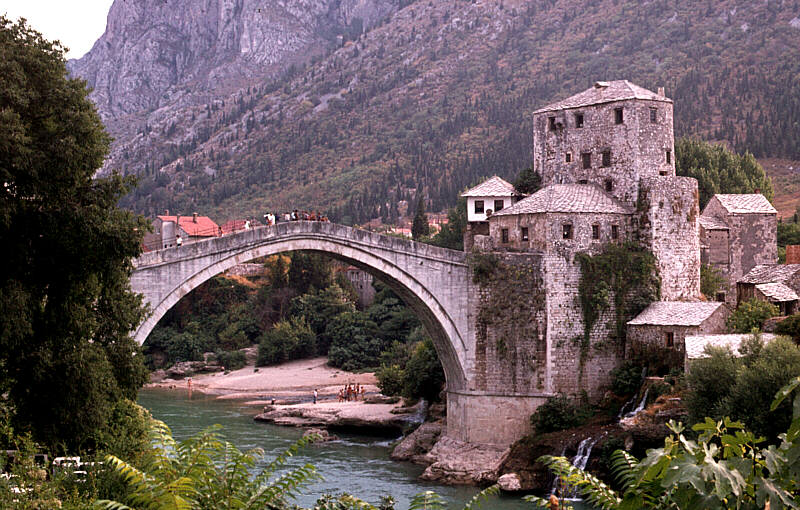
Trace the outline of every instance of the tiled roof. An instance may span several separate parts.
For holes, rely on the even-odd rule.
[[[721,307],[725,304],[718,302],[670,302],[660,301],[651,303],[648,307],[632,320],[627,323],[629,325],[658,325],[681,326],[699,326]]]
[[[730,213],[768,213],[777,214],[776,210],[762,194],[717,194],[712,198],[716,198],[725,209]]]
[[[749,334],[720,334],[716,335],[692,335],[686,336],[684,341],[686,357],[688,359],[697,359],[706,358],[705,349],[706,346],[723,347],[729,347],[734,355],[739,356],[739,348],[743,341],[751,335]],[[766,344],[776,339],[776,335],[768,333],[762,333],[761,338]]]
[[[219,229],[218,225],[206,216],[197,216],[195,223],[193,216],[180,216],[179,225],[189,236],[198,237],[208,237],[217,236]],[[163,221],[177,222],[177,216],[159,216],[157,217]]]
[[[517,195],[517,193],[513,185],[498,176],[493,176],[493,177],[470,189],[461,194],[462,197],[482,197],[505,196]]]
[[[758,284],[778,282],[776,283],[784,283],[790,278],[800,272],[800,264],[762,264],[754,267],[746,274],[738,280],[739,283]]]
[[[221,225],[222,233],[226,234],[239,231],[244,230],[248,220],[239,219],[241,220],[230,220],[225,223]]]
[[[660,101],[672,103],[672,100],[636,85],[626,80],[618,80],[607,82],[598,82],[592,87],[584,91],[560,101],[551,104],[537,110],[535,113],[581,107],[617,101],[632,99],[639,99]]]
[[[717,218],[710,216],[705,216],[701,215],[699,218],[700,225],[706,230],[729,230],[729,227],[721,220]]]
[[[800,299],[795,291],[782,283],[774,283],[757,284],[755,287],[768,299],[775,302],[781,302],[794,301]]]
[[[521,214],[530,214],[550,212],[593,213],[603,213],[630,214],[631,212],[627,207],[613,197],[609,195],[598,186],[593,184],[552,184],[513,205],[494,214],[494,216]]]

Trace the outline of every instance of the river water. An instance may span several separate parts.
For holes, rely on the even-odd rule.
[[[393,495],[398,510],[407,510],[411,496],[423,491],[434,490],[447,501],[449,509],[458,510],[479,490],[472,487],[450,487],[422,482],[417,479],[424,468],[407,462],[397,462],[389,459],[391,439],[339,434],[341,440],[307,447],[289,461],[289,467],[296,467],[311,462],[325,479],[311,484],[297,500],[298,505],[310,507],[317,498],[324,493],[335,494],[347,492],[374,504],[379,503],[382,495]],[[186,393],[153,389],[142,389],[139,394],[139,403],[151,411],[154,417],[165,422],[171,428],[175,439],[181,440],[213,424],[222,424],[224,438],[242,450],[260,447],[265,451],[265,464],[301,437],[303,430],[254,422],[252,418],[256,411],[253,407],[243,406],[240,402],[218,400],[195,392],[190,399]],[[481,507],[487,510],[506,510],[533,509],[534,505],[523,502],[520,497],[501,496],[488,501]],[[576,510],[583,508],[576,504]]]

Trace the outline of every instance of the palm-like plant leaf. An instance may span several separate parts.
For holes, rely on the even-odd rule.
[[[490,496],[496,496],[499,492],[500,489],[498,485],[493,485],[486,488],[479,492],[470,499],[463,508],[463,510],[471,510],[481,508],[482,504],[489,499]]]
[[[595,506],[599,507],[605,510],[616,509],[622,501],[615,491],[594,476],[572,465],[566,458],[562,457],[543,456],[537,460],[546,465],[569,486],[576,488],[581,495]]]
[[[441,497],[436,493],[432,491],[427,491],[416,494],[410,502],[409,510],[445,510],[445,504]]]

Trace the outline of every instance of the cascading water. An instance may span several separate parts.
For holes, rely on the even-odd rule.
[[[580,442],[575,456],[571,460],[571,464],[577,468],[585,470],[592,453],[592,449],[605,434],[604,432],[603,435],[595,437],[587,437]],[[562,499],[573,501],[580,500],[578,492],[576,488],[567,486],[562,490]],[[552,493],[556,493],[559,485],[560,480],[556,478],[553,488]]]
[[[632,411],[628,412],[625,416],[627,418],[636,416],[640,412],[645,408],[647,401],[649,390],[649,386],[645,391],[643,396],[638,406]]]

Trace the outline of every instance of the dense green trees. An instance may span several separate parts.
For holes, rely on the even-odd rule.
[[[770,318],[779,315],[779,308],[775,305],[766,301],[757,298],[753,298],[740,304],[737,308],[728,318],[726,323],[729,330],[734,333],[749,333],[754,330],[761,330],[765,321]]]
[[[0,17],[0,181],[4,182],[0,205],[0,239],[5,253],[0,273],[0,392],[10,400],[17,431],[31,431],[35,439],[48,445],[52,453],[98,447],[98,432],[109,424],[116,403],[125,398],[134,399],[146,376],[141,354],[129,334],[144,316],[140,299],[129,290],[130,259],[140,253],[141,237],[148,227],[144,219],[117,207],[118,198],[129,191],[133,182],[116,177],[92,179],[108,151],[109,139],[92,103],[88,99],[85,81],[69,79],[61,46],[48,42],[24,24],[14,24]]]
[[[542,185],[541,175],[533,169],[533,165],[524,169],[519,173],[513,184],[516,191],[527,195],[532,194],[539,190]]]
[[[695,139],[687,138],[680,138],[675,141],[676,170],[678,175],[694,177],[698,180],[701,210],[713,195],[719,193],[755,193],[757,189],[771,201],[773,197],[773,188],[770,180],[752,154],[737,155],[721,145],[715,145]]]
[[[417,206],[415,214],[413,218],[411,233],[414,240],[418,240],[429,235],[430,233],[430,228],[428,222],[427,216],[425,213],[425,202],[423,198],[420,198],[417,203]]]

